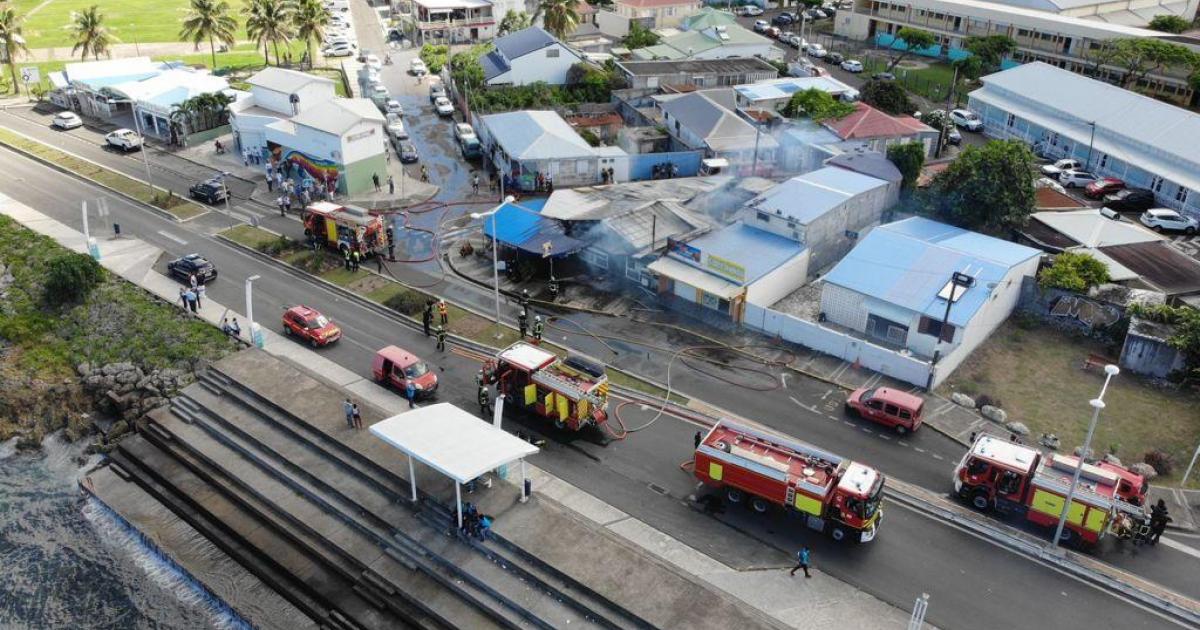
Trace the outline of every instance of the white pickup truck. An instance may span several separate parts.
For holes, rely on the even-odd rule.
[[[128,129],[118,129],[109,133],[105,137],[106,144],[124,151],[133,151],[142,148],[142,139],[135,131]]]

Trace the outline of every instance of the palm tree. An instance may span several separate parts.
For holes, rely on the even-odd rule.
[[[541,0],[537,12],[541,14],[544,27],[558,39],[563,40],[579,26],[580,18],[577,10],[578,0]]]
[[[17,13],[15,9],[8,5],[4,5],[0,10],[0,44],[7,50],[7,62],[13,81],[14,93],[19,90],[19,84],[15,62],[18,54],[28,54],[28,49],[22,33],[24,17]]]
[[[322,41],[325,36],[325,30],[330,24],[330,15],[324,8],[320,0],[298,0],[298,5],[293,18],[297,38],[305,42],[310,69],[314,65],[316,43]]]
[[[219,42],[226,46],[232,47],[236,40],[237,22],[230,14],[229,4],[224,0],[191,0],[189,12],[182,24],[180,34],[182,38],[191,40],[197,50],[204,41],[209,42],[213,69],[217,67],[215,52],[215,42]]]
[[[97,61],[102,53],[111,57],[110,45],[118,40],[104,25],[104,14],[100,13],[97,5],[93,5],[84,11],[73,13],[72,23],[69,27],[75,42],[71,52],[81,51],[81,59],[85,60],[90,52]]]
[[[292,22],[295,11],[295,3],[290,1],[264,0],[252,0],[243,9],[247,33],[256,43],[263,46],[265,62],[269,64],[268,43],[274,46],[276,66],[281,62],[278,46],[280,42],[287,44],[293,35]]]

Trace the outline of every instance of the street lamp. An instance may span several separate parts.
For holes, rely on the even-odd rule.
[[[245,280],[246,315],[248,322],[248,330],[251,343],[260,349],[264,347],[262,334],[254,320],[252,300],[252,283],[261,277],[258,275],[252,275]]]
[[[500,317],[500,306],[498,272],[498,239],[496,219],[497,214],[505,205],[515,202],[514,196],[506,196],[503,201],[502,204],[490,211],[482,213],[471,213],[470,217],[475,220],[488,216],[492,217],[492,237],[494,290],[495,304],[496,338],[501,338]]]
[[[1082,471],[1086,455],[1089,451],[1090,445],[1098,420],[1100,412],[1105,406],[1103,399],[1111,378],[1119,374],[1120,370],[1116,365],[1109,364],[1104,367],[1106,377],[1098,397],[1088,402],[1094,411],[1081,451],[1078,457],[1078,461],[1057,526],[1054,538],[1054,545],[1059,546],[1066,521]]]
[[[111,102],[131,104],[131,111],[134,121],[135,131],[138,135],[141,145],[141,149],[146,176],[146,181],[152,195],[153,195],[153,184],[148,159],[148,149],[146,144],[145,137],[141,127],[139,114],[137,110],[137,105],[133,99],[115,99]]]

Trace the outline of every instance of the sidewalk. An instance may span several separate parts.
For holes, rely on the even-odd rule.
[[[910,615],[817,570],[813,580],[798,580],[787,575],[788,558],[780,557],[780,568],[738,572],[544,471],[531,467],[535,496],[593,533],[585,550],[576,538],[558,541],[557,547],[537,547],[539,557],[564,559],[581,558],[569,569],[577,579],[588,579],[591,587],[624,599],[619,602],[670,625],[672,618],[696,621],[703,590],[711,588],[765,614],[776,621],[797,628],[842,626],[869,629],[902,627]],[[401,409],[404,404],[401,398],[299,344],[284,341],[281,335],[263,327],[265,352],[288,360],[370,404],[383,409]],[[178,298],[178,284],[151,269],[161,250],[135,238],[100,240],[101,261],[104,267],[172,303]],[[86,251],[82,233],[6,197],[0,195],[0,211],[33,230],[50,237],[77,253]],[[674,611],[675,617],[664,617],[674,603],[647,597],[646,588],[680,578],[694,582],[689,592],[690,611]],[[497,533],[519,539],[528,536],[525,544],[544,545],[547,538],[535,536],[539,522],[518,520],[521,509],[515,508],[497,524]],[[209,299],[198,315],[216,326],[223,316],[245,316]],[[597,545],[618,544],[607,553],[598,553]],[[719,618],[724,620],[738,618],[727,608]],[[648,579],[661,570],[667,570],[657,581]]]

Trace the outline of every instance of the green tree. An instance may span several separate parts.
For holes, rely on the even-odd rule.
[[[781,112],[785,117],[796,118],[806,115],[816,122],[844,117],[856,111],[854,104],[841,101],[825,91],[817,88],[811,88],[793,94]]]
[[[978,59],[978,65],[968,63],[960,68],[964,75],[972,78],[998,71],[1004,59],[1008,57],[1016,51],[1017,47],[1016,41],[1006,35],[991,35],[987,36],[972,36],[965,39],[962,47],[972,53],[972,57]]]
[[[888,72],[892,71],[903,59],[913,52],[933,46],[938,42],[937,38],[933,33],[910,27],[906,27],[899,29],[896,35],[898,40],[902,40],[904,47],[899,49],[898,55],[894,56],[887,67]]]
[[[1148,29],[1169,33],[1178,34],[1188,30],[1191,26],[1188,20],[1177,15],[1158,15],[1152,18],[1148,25]]]
[[[860,91],[860,98],[864,102],[891,115],[898,115],[911,113],[914,109],[907,92],[901,85],[894,81],[869,80],[862,87]]]
[[[424,44],[419,52],[419,57],[425,64],[431,74],[439,74],[448,61],[447,57],[449,51],[449,47],[445,45],[438,45]]]
[[[224,0],[190,0],[189,11],[181,25],[180,38],[191,41],[196,49],[205,41],[209,42],[213,69],[218,68],[215,55],[216,41],[231,48],[235,43],[238,26],[236,19],[230,15],[230,5]]]
[[[1109,281],[1110,277],[1107,266],[1089,254],[1069,251],[1057,255],[1052,265],[1042,270],[1038,275],[1038,284],[1044,288],[1056,288],[1079,293],[1085,292],[1090,288]]]
[[[641,48],[657,45],[660,40],[657,34],[646,28],[636,21],[631,21],[629,33],[622,41],[623,46],[631,50]]]
[[[564,41],[579,26],[580,18],[577,10],[578,0],[540,0],[538,11],[541,15],[544,27],[560,41]]]
[[[914,186],[924,164],[925,156],[925,146],[918,141],[888,145],[886,157],[898,168],[902,175],[902,189],[909,190]]]
[[[269,64],[268,46],[273,47],[277,66],[281,63],[279,43],[287,44],[293,35],[292,24],[295,11],[295,2],[275,0],[252,0],[241,9],[244,15],[247,35],[263,48],[265,63]]]
[[[1154,38],[1131,38],[1115,40],[1116,58],[1113,62],[1126,70],[1121,86],[1126,89],[1130,89],[1144,79],[1148,74],[1161,72],[1172,67],[1189,65],[1194,55],[1188,48],[1178,44]]]
[[[85,60],[90,52],[97,61],[101,54],[111,56],[110,45],[118,40],[111,33],[104,24],[104,14],[100,13],[98,5],[93,5],[86,10],[72,14],[72,23],[69,28],[75,43],[72,49],[72,55],[77,51],[81,51],[81,59]]]
[[[69,252],[60,254],[49,260],[47,264],[46,279],[44,286],[44,299],[47,304],[54,306],[78,302],[87,296],[99,283],[103,276],[102,269],[94,259],[87,255]]]
[[[331,22],[330,14],[324,8],[319,0],[299,0],[298,4],[293,17],[293,25],[297,38],[305,43],[309,67],[311,68],[315,62],[316,44],[325,38],[326,30]]]
[[[529,15],[523,11],[519,11],[510,9],[506,13],[500,23],[498,29],[501,35],[512,33],[522,30],[531,26],[531,19]]]
[[[480,57],[489,52],[492,47],[490,43],[477,45],[468,50],[459,52],[450,57],[449,62],[452,77],[458,86],[470,90],[476,90],[482,88],[485,80],[483,68],[479,61]]]
[[[996,232],[1023,224],[1034,208],[1034,191],[1033,184],[1036,159],[1027,146],[1019,140],[992,140],[983,145],[968,146],[949,166],[935,177],[927,200],[928,210],[949,222],[968,229]]]
[[[0,43],[7,52],[6,62],[10,71],[15,92],[19,89],[19,81],[16,68],[16,60],[19,55],[29,53],[23,34],[23,28],[24,16],[18,13],[11,5],[0,5]]]

